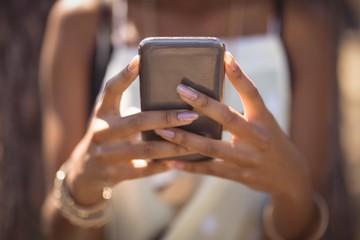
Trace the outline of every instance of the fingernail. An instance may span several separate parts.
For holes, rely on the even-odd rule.
[[[226,63],[230,66],[230,68],[234,73],[238,68],[238,66],[233,57],[231,53],[230,52],[226,52],[225,57],[224,59]]]
[[[177,92],[186,98],[192,100],[196,100],[198,96],[198,93],[194,90],[193,89],[182,84],[179,84],[177,87]]]
[[[156,134],[157,134],[163,137],[168,138],[172,138],[170,139],[174,138],[175,134],[173,131],[165,129],[158,129],[154,130]]]
[[[179,121],[186,122],[191,122],[197,119],[200,116],[197,113],[193,112],[180,112],[182,113],[178,113],[177,117]]]
[[[137,56],[134,56],[128,65],[128,70],[131,71],[137,66],[139,59],[139,55],[135,55]]]

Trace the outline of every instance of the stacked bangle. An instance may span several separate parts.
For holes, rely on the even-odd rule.
[[[70,194],[69,190],[66,186],[65,181],[64,181],[69,168],[69,163],[65,162],[57,172],[54,183],[54,190],[53,195],[55,199],[55,205],[59,210],[62,216],[74,225],[78,226],[82,228],[89,228],[93,227],[98,228],[106,224],[107,220],[106,211],[108,204],[107,200],[111,198],[111,188],[103,188],[103,197],[105,201],[93,206],[89,207],[82,206],[76,203]]]
[[[319,194],[314,194],[313,199],[316,204],[320,217],[320,224],[319,222],[317,229],[311,234],[312,235],[305,238],[305,239],[310,240],[318,240],[322,238],[326,231],[328,226],[329,220],[329,210],[326,202],[323,197]],[[273,219],[273,206],[272,202],[268,202],[264,209],[263,214],[264,230],[268,237],[272,240],[284,240],[284,239],[278,232],[275,227]]]

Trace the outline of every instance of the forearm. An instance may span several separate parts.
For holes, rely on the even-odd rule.
[[[55,180],[52,185],[45,203],[43,206],[43,211],[42,213],[45,233],[52,239],[104,239],[104,234],[103,227],[107,221],[107,216],[106,212],[108,207],[108,200],[111,196],[111,191],[105,190],[100,190],[95,192],[91,191],[85,191],[85,195],[81,194],[81,191],[76,194],[70,186],[73,186],[71,179],[70,169],[76,172],[76,165],[71,164],[71,160],[67,160],[56,173]],[[83,186],[78,186],[82,189],[89,189],[89,187]],[[91,181],[87,181],[92,187]],[[86,201],[81,201],[81,199],[86,199]],[[90,199],[98,199],[95,201]]]
[[[62,215],[59,209],[56,205],[56,202],[54,198],[52,193],[48,195],[48,196],[44,204],[42,211],[42,222],[45,235],[50,239],[55,240],[69,240],[73,239],[80,240],[84,239],[85,240],[93,240],[104,239],[104,227],[96,228],[83,228],[76,226],[72,224],[66,219]]]
[[[331,14],[324,9],[316,11],[308,6],[289,2],[286,5],[284,19],[284,31],[283,35],[292,67],[293,87],[291,135],[292,141],[303,157],[303,161],[309,167],[310,190],[306,191],[300,190],[301,195],[296,199],[274,197],[274,207],[273,218],[276,229],[284,238],[309,239],[322,225],[328,221],[327,217],[322,215],[322,205],[315,201],[314,194],[325,194],[326,177],[329,158],[329,144],[331,128],[330,122],[333,108],[334,80],[336,65],[336,48],[333,28],[331,18]]]
[[[288,50],[288,54],[292,67],[293,89],[291,121],[291,129],[290,136],[292,141],[303,155],[310,168],[313,187],[317,191],[324,194],[327,176],[326,177],[330,154],[329,148],[331,140],[331,132],[334,128],[331,121],[334,114],[336,94],[336,53],[337,49],[336,40],[336,26],[333,19],[334,17],[329,10],[306,7],[306,4],[302,7],[296,4],[287,3],[284,24],[284,41]]]
[[[311,235],[312,231],[312,226],[316,225],[317,219],[318,219],[317,214],[316,207],[311,195],[308,194],[300,199],[291,199],[287,197],[283,196],[277,196],[272,198],[273,210],[272,216],[268,216],[273,218],[274,226],[280,235],[285,239],[307,239],[306,237]]]
[[[309,169],[306,163],[305,163],[297,167],[297,172],[288,178],[288,183],[284,182],[283,185],[285,190],[280,193],[273,193],[264,211],[264,217],[265,229],[272,239],[313,239],[312,237],[316,231],[322,220],[320,217],[320,211],[318,199],[318,196],[310,178],[310,174]],[[275,232],[278,238],[274,237],[274,234],[270,232]],[[269,226],[273,228],[273,230],[269,230]],[[305,161],[301,158],[303,162]]]

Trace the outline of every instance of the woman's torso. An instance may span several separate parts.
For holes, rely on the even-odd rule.
[[[140,40],[147,37],[156,36],[213,36],[221,38],[232,38],[241,36],[258,35],[266,33],[268,31],[270,20],[274,18],[276,14],[274,1],[270,0],[255,0],[251,1],[243,0],[152,0],[134,0],[130,1],[118,0],[114,0],[114,28],[113,37],[115,45],[124,43],[136,47]]]
[[[113,220],[108,229],[109,239],[150,239],[167,227],[166,239],[259,239],[261,234],[260,227],[260,209],[265,195],[251,190],[241,184],[213,177],[204,177],[196,178],[199,183],[197,189],[189,201],[180,212],[175,215],[173,210],[158,197],[154,190],[160,185],[187,173],[171,172],[148,178],[122,183],[114,188],[114,195],[110,213]],[[288,117],[290,101],[289,76],[283,45],[277,33],[269,29],[270,18],[273,12],[268,5],[268,1],[256,1],[260,4],[240,10],[240,6],[244,7],[243,2],[233,1],[227,1],[237,6],[236,11],[232,12],[227,8],[211,13],[205,11],[201,16],[214,15],[214,19],[223,20],[217,27],[205,29],[192,35],[192,29],[187,30],[179,30],[177,34],[177,28],[171,26],[171,21],[181,21],[175,17],[161,15],[157,16],[153,9],[147,11],[140,3],[148,2],[143,6],[156,1],[134,1],[127,6],[122,1],[118,0],[115,9],[114,53],[108,68],[105,80],[112,76],[127,64],[133,56],[137,54],[137,43],[141,38],[151,36],[163,36],[196,35],[221,37],[225,42],[227,50],[231,52],[244,70],[250,77],[258,88],[268,107],[285,131],[288,127]],[[123,114],[130,114],[140,106],[139,91],[139,84],[136,79],[123,96],[122,105]],[[224,102],[239,111],[243,111],[239,96],[226,80]],[[260,20],[249,25],[245,22],[255,18],[259,13],[252,13],[251,10],[257,9],[262,13],[266,13],[266,21]],[[164,8],[159,10],[161,14],[167,11],[174,12],[173,8]],[[234,20],[231,27],[224,30],[220,27],[227,24]],[[157,25],[146,31],[142,29],[146,26]],[[208,18],[205,25],[215,21]],[[191,13],[192,21],[196,21],[196,16]],[[224,134],[224,139],[230,139],[229,134]],[[201,28],[199,23],[193,29]],[[245,30],[252,25],[253,30]],[[168,221],[172,222],[169,229]],[[235,13],[249,16],[239,16]],[[148,20],[143,16],[150,16]],[[212,1],[217,4],[217,0]]]

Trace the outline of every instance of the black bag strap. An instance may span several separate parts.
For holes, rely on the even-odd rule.
[[[106,70],[108,64],[113,50],[113,47],[111,41],[112,17],[111,5],[108,1],[102,0],[100,6],[100,18],[99,27],[96,38],[96,42],[94,51],[93,56],[92,70],[90,86],[90,90],[89,115],[92,110],[101,87]]]

